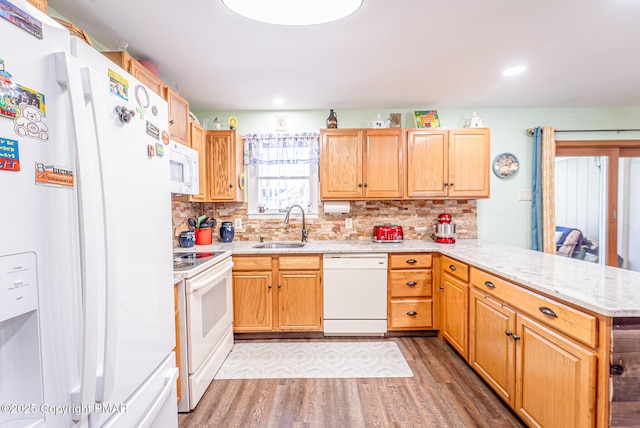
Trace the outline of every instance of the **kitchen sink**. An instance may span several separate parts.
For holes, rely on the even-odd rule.
[[[263,242],[253,246],[253,248],[266,249],[275,249],[296,248],[300,248],[305,246],[307,244],[304,242]]]

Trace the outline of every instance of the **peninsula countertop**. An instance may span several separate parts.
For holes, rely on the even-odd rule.
[[[640,273],[596,264],[507,245],[472,239],[460,239],[454,244],[440,244],[427,240],[406,240],[401,243],[377,243],[366,240],[357,241],[329,240],[310,241],[300,248],[254,248],[256,241],[237,241],[229,243],[215,242],[211,245],[197,246],[190,248],[175,248],[178,252],[227,250],[235,254],[308,254],[363,253],[434,252],[444,254],[522,285],[530,289],[564,301],[605,316],[616,317],[640,317]]]

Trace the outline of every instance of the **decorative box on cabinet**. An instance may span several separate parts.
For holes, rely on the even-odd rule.
[[[406,197],[410,199],[425,198],[464,198],[473,199],[489,197],[490,145],[490,130],[486,128],[472,128],[450,129],[438,128],[440,129],[413,129],[407,130],[407,188]]]
[[[107,57],[116,64],[128,72],[148,88],[160,96],[164,96],[164,87],[166,86],[162,80],[130,55],[127,51],[113,51],[111,52],[101,52]],[[135,91],[135,87],[129,90]]]
[[[234,322],[234,332],[265,332],[286,331],[290,332],[313,331],[323,331],[322,318],[321,256],[317,255],[266,255],[264,256],[234,256],[233,280]]]
[[[171,139],[185,145],[189,146],[189,104],[187,100],[180,96],[178,92],[167,86],[165,88],[165,98],[168,103],[169,125],[169,134]]]
[[[48,5],[47,0],[27,0],[27,1],[38,9],[45,13],[48,13]]]
[[[321,135],[320,184],[321,200],[400,199],[404,194],[404,132],[400,129],[322,129]]]
[[[228,131],[207,131],[207,167],[206,175],[209,201],[237,201],[239,202],[244,200],[244,190],[241,185],[241,177],[243,173],[243,137],[233,129]]]
[[[389,257],[388,300],[388,330],[422,330],[434,328],[434,319],[433,315],[434,309],[432,287],[432,255],[427,253],[391,253]]]
[[[468,284],[469,274],[469,268],[467,264],[443,255],[441,255],[441,287],[440,285],[442,308],[442,335],[466,360],[468,356],[468,302],[469,288]]]

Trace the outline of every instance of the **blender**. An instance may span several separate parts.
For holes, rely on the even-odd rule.
[[[440,243],[455,243],[456,225],[455,223],[452,223],[452,218],[450,214],[444,213],[438,216],[437,222],[435,225],[435,234],[432,234],[432,238],[435,242]]]

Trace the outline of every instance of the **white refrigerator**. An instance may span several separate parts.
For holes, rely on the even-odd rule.
[[[175,347],[169,160],[163,151],[168,139],[167,103],[119,67],[23,0],[0,0],[0,37],[5,41],[0,52],[0,182],[3,198],[0,221],[3,226],[0,245],[0,427],[140,427],[177,427]]]

